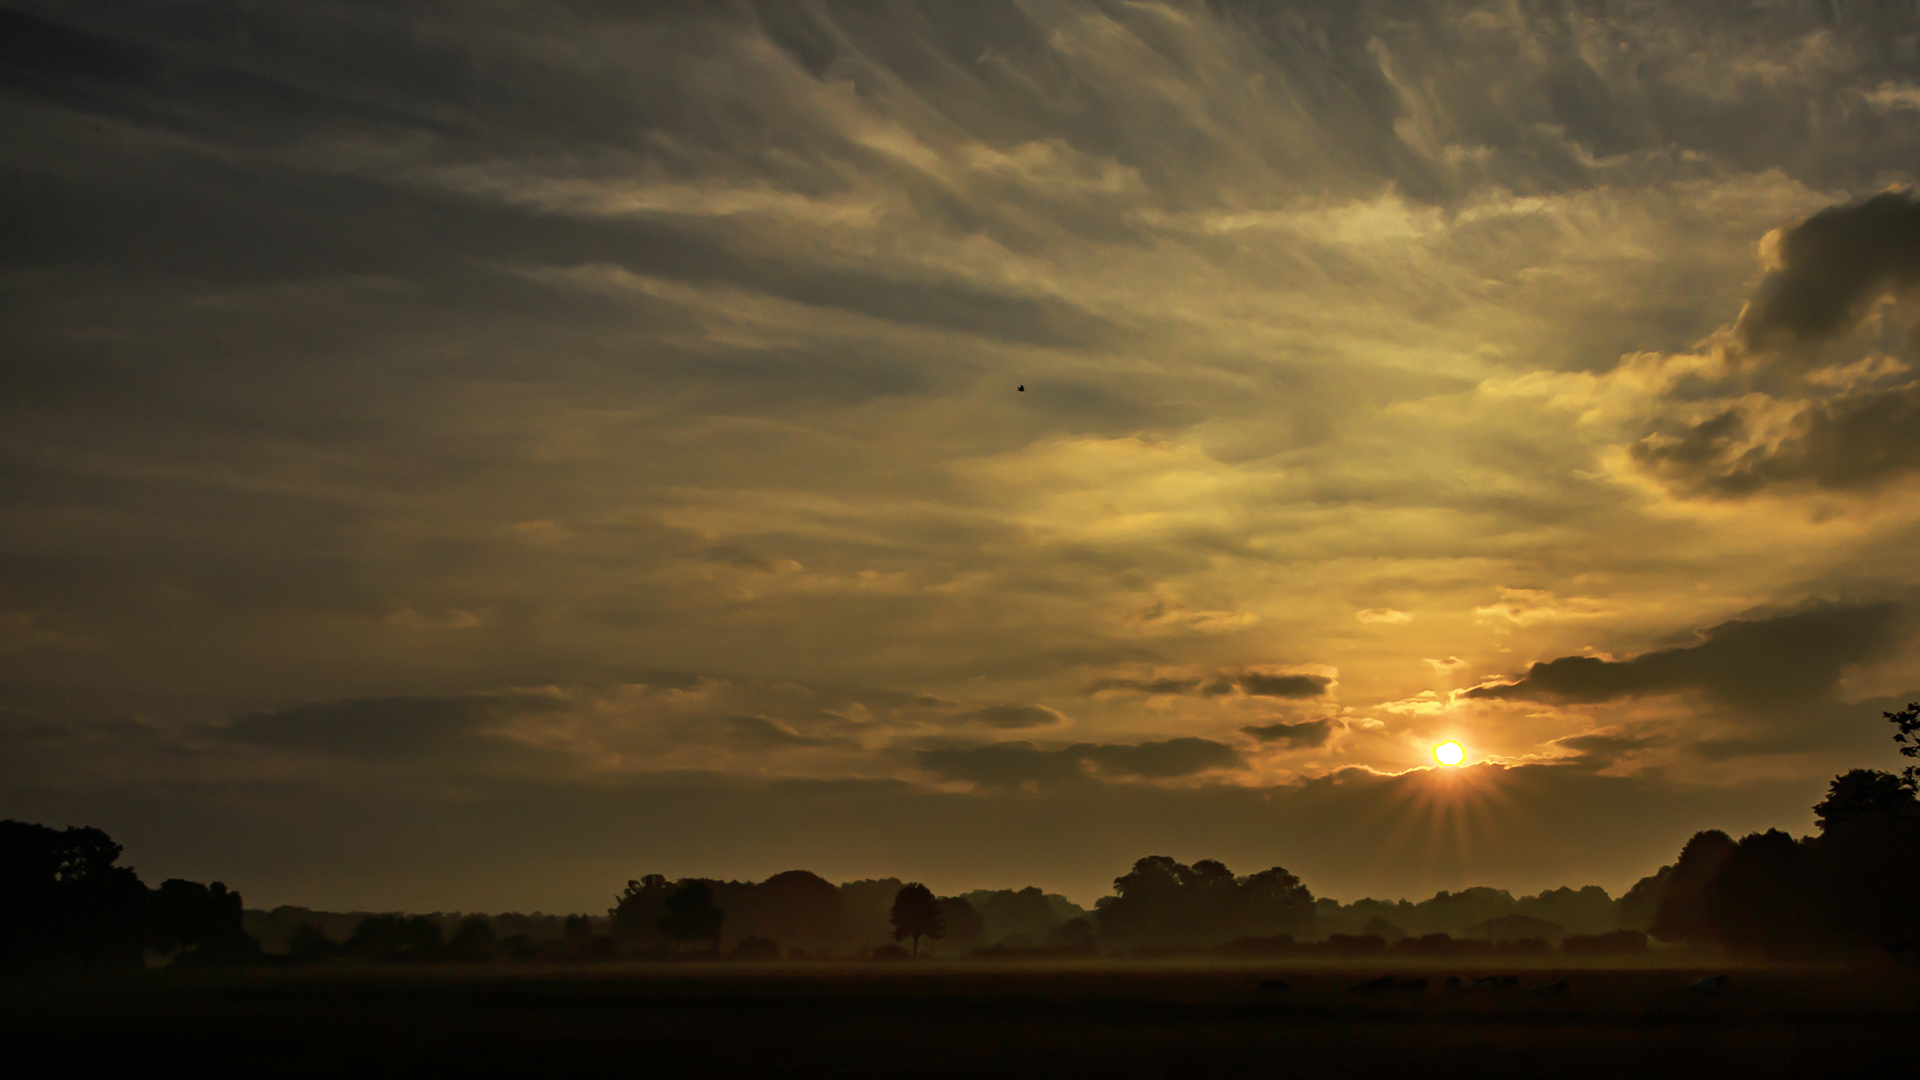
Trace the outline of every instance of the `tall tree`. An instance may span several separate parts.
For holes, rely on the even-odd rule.
[[[1823,834],[1843,823],[1871,815],[1908,816],[1920,809],[1914,790],[1898,775],[1877,770],[1855,769],[1835,777],[1826,798],[1812,808]]]
[[[1906,708],[1896,713],[1883,713],[1884,717],[1899,729],[1894,737],[1902,755],[1909,758],[1920,758],[1920,704],[1910,703]],[[1910,765],[1904,768],[1901,775],[1905,786],[1911,791],[1920,790],[1920,765]]]
[[[917,957],[918,946],[922,937],[937,940],[945,936],[945,924],[939,901],[925,885],[920,883],[908,883],[897,892],[890,914],[894,941],[912,939],[913,956]]]

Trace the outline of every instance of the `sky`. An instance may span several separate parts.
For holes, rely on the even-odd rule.
[[[1812,830],[1811,807],[1836,771],[1900,765],[1881,713],[1919,698],[1920,349],[1920,15],[1885,3],[1010,2],[952,3],[0,3],[0,750],[0,816],[107,828],[145,878],[223,879],[260,907],[596,911],[640,874],[757,879],[797,866],[837,880],[900,875],[946,892],[1037,884],[1090,905],[1136,857],[1219,858],[1241,873],[1285,865],[1319,895],[1401,897],[1469,886],[1627,888],[1700,828]],[[1443,739],[1468,749],[1461,769],[1434,765]]]

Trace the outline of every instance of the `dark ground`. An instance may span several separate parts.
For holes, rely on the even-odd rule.
[[[1392,971],[1431,979],[1430,990],[1362,998],[1345,987],[1389,971],[1384,966],[1331,969],[1098,967],[820,966],[799,963],[756,968],[684,965],[153,972],[97,979],[0,983],[0,1035],[20,1076],[23,1061],[63,1061],[65,1069],[116,1065],[303,1076],[369,1073],[639,1076],[670,1068],[684,1076],[1338,1076],[1610,1077],[1671,1076],[1911,1076],[1920,1054],[1920,970],[1809,968],[1736,969],[1722,994],[1689,993],[1684,987],[1705,972],[1670,970],[1520,970],[1521,989],[1565,977],[1573,993],[1548,999],[1511,991],[1448,992],[1438,984],[1455,968]],[[1270,977],[1290,984],[1282,993],[1257,988]]]

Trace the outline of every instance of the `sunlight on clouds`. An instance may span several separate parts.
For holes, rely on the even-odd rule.
[[[289,10],[249,9],[274,93],[246,103],[188,93],[239,46],[119,8],[74,16],[76,31],[150,42],[177,86],[48,73],[49,99],[17,98],[20,173],[51,236],[94,237],[102,220],[146,223],[122,245],[23,246],[6,355],[23,375],[0,440],[17,493],[0,528],[17,569],[0,640],[52,717],[171,714],[206,774],[248,775],[247,754],[288,776],[400,775],[392,721],[445,753],[414,758],[419,775],[703,775],[894,783],[956,793],[1322,784],[1431,768],[1434,741],[1457,737],[1476,762],[1422,788],[1419,837],[1498,820],[1498,762],[1677,785],[1813,778],[1850,751],[1818,742],[1920,682],[1909,644],[1832,659],[1795,721],[1731,707],[1695,685],[1522,701],[1534,665],[1624,664],[1738,619],[1845,596],[1909,603],[1920,492],[1912,413],[1916,267],[1881,249],[1908,221],[1920,125],[1905,15],[1790,7],[1752,21],[1682,6],[1599,12],[1474,3],[1440,21],[1408,8],[1059,2],[1002,7],[775,5],[512,25],[435,10],[431,30],[327,10],[350,34],[315,34]]]

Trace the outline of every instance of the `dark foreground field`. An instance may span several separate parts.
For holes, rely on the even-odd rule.
[[[0,984],[4,1040],[14,1060],[62,1061],[75,1068],[181,1066],[272,1075],[350,1075],[353,1070],[447,1074],[733,1075],[974,1076],[997,1075],[1625,1077],[1693,1070],[1704,1076],[1910,1075],[1920,1041],[1920,974],[1911,970],[1735,969],[1728,991],[1707,995],[1684,990],[1698,970],[1520,971],[1522,988],[1565,977],[1573,993],[1552,999],[1510,991],[1449,992],[1439,985],[1448,969],[1393,972],[1432,980],[1429,990],[1362,998],[1345,988],[1387,969],[916,968],[815,968],[793,965],[768,968],[411,969],[202,973],[159,972],[96,981]],[[1262,991],[1261,981],[1285,979],[1286,991]]]

